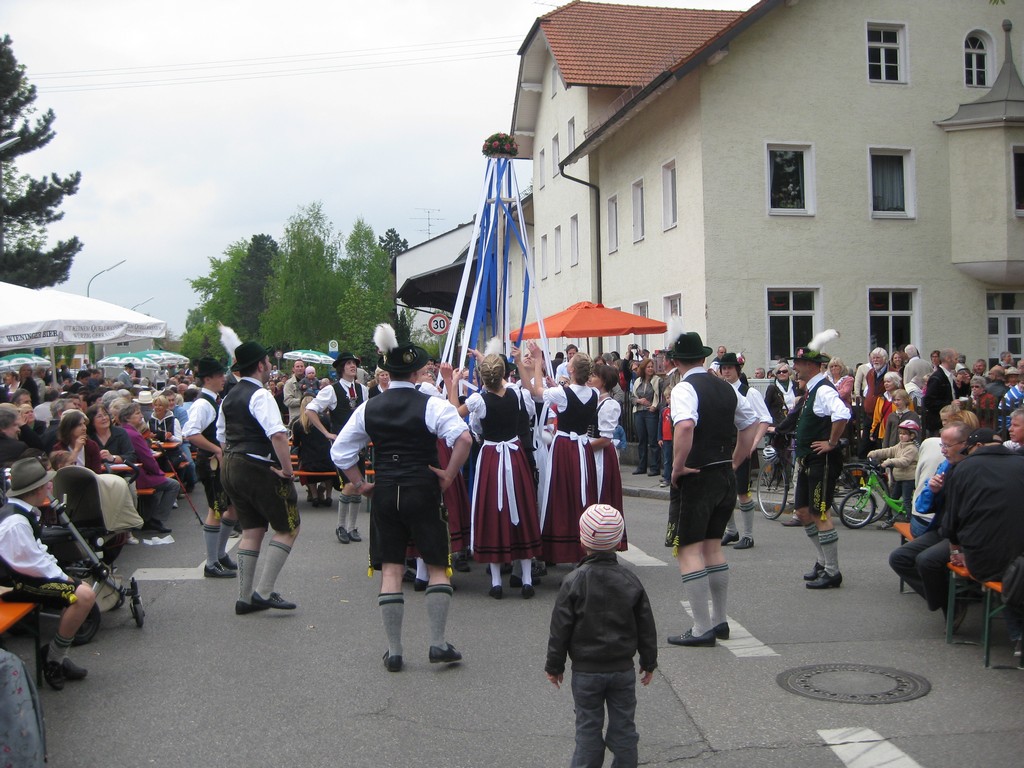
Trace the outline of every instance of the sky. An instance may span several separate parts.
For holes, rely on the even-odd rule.
[[[48,228],[51,243],[77,235],[85,244],[61,289],[119,303],[166,321],[175,337],[184,333],[187,312],[200,303],[187,280],[208,273],[210,257],[217,258],[233,243],[265,232],[280,241],[288,219],[309,203],[320,202],[337,231],[346,236],[357,218],[363,218],[378,235],[393,227],[413,245],[471,220],[478,206],[486,162],[479,149],[488,134],[510,129],[521,45],[535,20],[559,4],[526,0],[378,0],[360,3],[331,0],[179,0],[173,3],[144,0],[5,0],[0,5],[0,32],[12,37],[14,54],[38,90],[37,108],[54,110],[56,137],[47,147],[17,159],[18,172],[36,175],[82,171],[80,191],[63,202],[64,219]],[[753,0],[644,0],[643,5],[746,10]],[[521,189],[530,184],[528,163],[516,163]]]

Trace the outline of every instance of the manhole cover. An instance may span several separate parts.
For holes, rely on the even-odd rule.
[[[819,700],[864,704],[886,704],[912,700],[926,695],[930,690],[930,683],[923,677],[895,669],[857,664],[836,663],[800,667],[783,672],[777,676],[777,682],[783,689],[796,694]]]

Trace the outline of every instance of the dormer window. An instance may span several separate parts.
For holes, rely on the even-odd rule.
[[[965,76],[965,85],[969,87],[988,87],[987,66],[988,57],[985,38],[977,34],[972,34],[965,39],[964,48]]]

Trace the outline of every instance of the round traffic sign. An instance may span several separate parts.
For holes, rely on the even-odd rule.
[[[438,313],[431,316],[428,322],[428,330],[435,335],[443,335],[448,331],[449,323],[449,319],[446,315]]]

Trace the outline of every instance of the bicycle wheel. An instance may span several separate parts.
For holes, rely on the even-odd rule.
[[[759,470],[756,491],[756,498],[758,506],[764,517],[770,520],[775,520],[786,510],[787,504],[791,502],[791,473],[787,465],[777,461],[765,465]]]
[[[841,521],[846,527],[853,529],[863,528],[877,517],[878,501],[872,493],[870,489],[865,487],[857,489],[844,496],[839,507]]]

